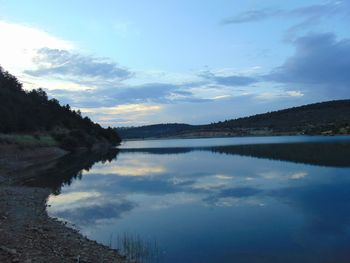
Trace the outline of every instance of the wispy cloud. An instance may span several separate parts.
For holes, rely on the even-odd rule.
[[[238,24],[243,23],[260,21],[266,19],[278,16],[286,12],[283,12],[285,11],[274,9],[261,9],[257,10],[248,10],[238,14],[229,18],[224,19],[221,23],[224,24]]]
[[[332,1],[319,4],[305,6],[293,9],[278,9],[268,8],[248,10],[225,19],[220,23],[225,24],[238,24],[251,22],[255,22],[277,17],[301,18],[310,20],[311,19],[319,19],[320,17],[324,17],[341,14],[350,14],[349,5],[346,1]]]
[[[180,102],[200,102],[204,99],[199,98],[185,86],[181,84],[161,83],[146,83],[142,85],[135,86],[129,85],[119,85],[116,83],[110,86],[99,85],[92,89],[88,89],[83,92],[79,90],[74,90],[56,89],[48,91],[50,95],[60,98],[66,103],[72,103],[78,107],[108,107],[125,104],[140,104],[149,103],[168,104]],[[92,101],[91,98],[95,98]]]
[[[87,81],[89,80],[93,81],[106,80],[118,81],[126,79],[132,76],[132,73],[128,70],[107,59],[90,56],[85,56],[78,53],[73,53],[69,51],[56,49],[44,48],[38,50],[36,56],[32,59],[37,68],[33,70],[28,70],[24,71],[26,74],[37,77],[46,77],[71,78],[71,80]]]
[[[115,90],[109,90],[109,96],[120,100],[124,102],[147,102],[170,103],[177,100],[181,98],[190,98],[194,95],[180,86],[182,84],[158,83],[147,83],[142,85],[136,86],[130,86],[127,88],[119,91]]]
[[[203,77],[213,82],[213,83],[225,86],[237,87],[241,86],[248,86],[254,83],[258,82],[258,80],[256,77],[240,75],[218,75],[213,73],[209,71],[206,71],[199,74]]]

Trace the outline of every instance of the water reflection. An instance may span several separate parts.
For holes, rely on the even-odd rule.
[[[64,184],[59,195],[52,195],[49,200],[49,213],[53,216],[65,219],[79,226],[84,234],[108,245],[111,241],[111,233],[115,237],[128,233],[134,234],[146,240],[158,240],[161,262],[349,262],[350,258],[348,247],[350,240],[350,157],[350,142],[275,144],[164,149],[165,148],[124,149],[119,152],[118,158],[106,163],[99,162],[91,167],[92,163],[87,161],[84,171],[74,173],[77,180],[72,180],[73,173],[68,173],[61,177]],[[40,179],[35,184],[42,183],[46,180]],[[45,186],[57,186],[53,182]],[[73,168],[60,168],[73,171]],[[67,164],[67,160],[59,165]],[[72,177],[68,180],[68,174]]]
[[[76,153],[67,155],[60,159],[47,164],[31,167],[25,171],[25,178],[21,178],[21,184],[36,187],[44,187],[52,189],[54,194],[59,194],[62,186],[70,185],[74,179],[81,179],[82,174],[84,171],[88,171],[97,163],[105,164],[109,163],[113,160],[116,160],[119,150],[115,149],[110,149],[98,152],[88,152]]]
[[[258,158],[262,158],[274,160],[288,161],[292,162],[326,166],[345,167],[350,166],[350,142],[343,141],[339,142],[314,142],[308,143],[304,142],[300,143],[260,144],[238,145],[201,147],[161,148],[130,148],[122,149],[123,152],[134,152],[156,154],[182,154],[194,151],[211,151],[215,153],[229,154],[234,155],[249,156]]]

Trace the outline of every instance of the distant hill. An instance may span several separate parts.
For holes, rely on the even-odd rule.
[[[106,129],[93,122],[87,117],[82,117],[79,111],[72,110],[69,105],[62,106],[56,99],[49,99],[46,93],[41,89],[29,91],[23,90],[22,85],[14,76],[0,68],[0,144],[9,143],[13,141],[20,141],[24,134],[27,141],[29,135],[33,135],[34,140],[36,139],[40,140],[40,136],[50,137],[54,141],[61,147],[70,150],[81,147],[85,147],[90,148],[97,144],[109,144],[116,145],[120,143],[120,138],[116,131],[111,128]]]
[[[270,135],[317,134],[333,135],[334,134],[350,134],[350,100],[337,100],[306,105],[252,116],[224,121],[206,125],[170,124],[161,124],[137,127],[117,128],[118,131],[123,139],[152,138],[177,137],[181,138],[198,137],[237,136]]]
[[[182,133],[186,131],[191,131],[196,129],[196,126],[185,124],[171,123],[173,124],[158,124],[145,126],[135,127],[125,127],[117,128],[117,130],[122,139],[144,138],[163,137],[175,136]]]

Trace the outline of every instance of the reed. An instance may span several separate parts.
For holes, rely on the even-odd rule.
[[[137,235],[125,232],[121,235],[118,235],[116,239],[116,247],[122,255],[126,256],[126,258],[132,262],[143,263],[156,263],[160,262],[160,250],[156,239],[150,240],[143,239],[140,235]],[[113,235],[111,234],[109,244],[112,248],[112,241]]]

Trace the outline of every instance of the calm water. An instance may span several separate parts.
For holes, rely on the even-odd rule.
[[[121,149],[106,156],[72,156],[58,164],[61,181],[43,177],[27,183],[52,187],[56,195],[52,195],[47,202],[52,206],[47,210],[51,216],[67,220],[78,227],[84,235],[105,244],[121,248],[126,246],[140,248],[143,262],[240,262],[350,262],[350,137],[301,137],[248,138],[144,141],[126,142]]]
[[[169,148],[180,147],[200,147],[213,146],[232,145],[253,144],[288,143],[311,142],[325,142],[329,141],[333,142],[338,141],[350,140],[349,136],[343,137],[345,136],[266,136],[262,137],[236,137],[214,138],[192,139],[183,139],[161,140],[139,140],[122,142],[122,144],[119,148],[123,149],[134,148],[150,148],[165,147]]]

